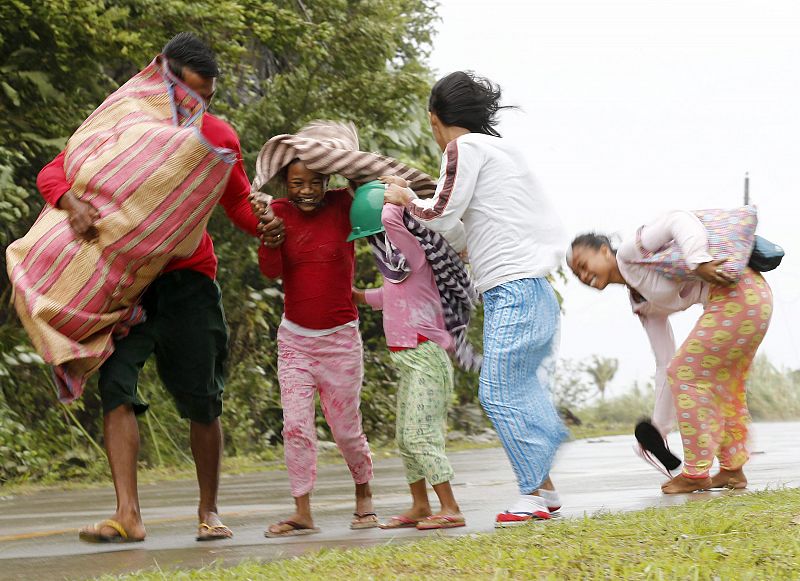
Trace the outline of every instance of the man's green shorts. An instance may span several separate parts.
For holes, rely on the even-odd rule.
[[[154,281],[143,296],[142,302],[146,315],[144,322],[131,328],[130,333],[115,343],[115,351],[99,370],[99,389],[105,414],[123,404],[131,404],[136,414],[144,413],[149,406],[138,397],[137,386],[139,373],[150,355],[155,354],[158,373],[165,386],[174,398],[180,415],[194,421],[208,424],[221,414],[224,383],[224,368],[228,350],[228,331],[221,302],[221,292],[216,282],[205,275],[189,270],[179,270],[164,274]]]

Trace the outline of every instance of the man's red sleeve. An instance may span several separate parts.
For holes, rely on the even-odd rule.
[[[249,201],[250,185],[242,161],[241,148],[238,136],[232,126],[223,120],[210,113],[205,113],[200,133],[214,146],[227,148],[235,152],[237,159],[233,168],[224,192],[219,202],[232,222],[242,230],[253,236],[257,235],[256,229],[259,221],[252,212]]]
[[[237,156],[237,161],[234,166],[224,193],[220,199],[220,203],[233,223],[242,230],[252,236],[257,236],[258,219],[253,212],[249,201],[250,183],[247,177],[242,160],[239,142],[235,139],[235,149]]]
[[[65,153],[63,150],[58,156],[45,166],[39,173],[37,177],[37,187],[44,200],[54,207],[57,207],[58,201],[71,187],[66,178],[64,166],[64,161]]]

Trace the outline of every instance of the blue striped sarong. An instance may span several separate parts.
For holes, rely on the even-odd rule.
[[[537,490],[548,476],[557,449],[568,433],[552,402],[550,387],[554,375],[558,344],[560,310],[555,294],[549,282],[543,278],[527,278],[501,284],[484,293],[484,359],[480,379],[479,400],[497,432],[515,472],[521,494],[529,494]]]

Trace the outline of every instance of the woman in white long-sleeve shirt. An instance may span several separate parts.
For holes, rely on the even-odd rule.
[[[772,312],[772,292],[761,275],[748,267],[735,283],[722,267],[725,260],[714,260],[710,253],[706,228],[694,213],[675,210],[640,229],[637,235],[626,240],[615,251],[607,237],[595,234],[584,234],[573,241],[568,261],[573,272],[585,284],[602,291],[608,284],[625,284],[629,290],[634,313],[638,315],[648,335],[656,360],[656,403],[652,422],[664,437],[678,422],[684,449],[683,472],[662,486],[664,493],[678,493],[711,488],[731,487],[744,488],[747,482],[742,468],[748,459],[747,436],[750,419],[746,401],[745,380],[757,350],[768,328]],[[695,275],[690,279],[670,279],[647,263],[646,256],[672,243],[676,244],[687,266]],[[703,304],[704,312],[689,336],[677,351],[668,317],[695,304]],[[708,474],[715,455],[719,459],[720,470],[712,479]]]
[[[567,239],[561,221],[519,151],[502,139],[495,129],[501,91],[489,81],[458,71],[439,80],[432,89],[429,104],[431,124],[436,141],[444,153],[437,191],[431,199],[417,199],[411,190],[392,184],[387,187],[386,200],[404,206],[426,226],[441,233],[457,251],[468,250],[474,280],[484,302],[484,359],[480,380],[480,401],[497,431],[516,474],[522,497],[496,518],[496,527],[511,526],[535,519],[545,519],[561,505],[548,476],[554,455],[567,433],[551,401],[549,386],[557,348],[560,313],[555,294],[546,277],[559,266]]]

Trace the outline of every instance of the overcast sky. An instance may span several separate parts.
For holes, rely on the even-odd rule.
[[[727,0],[583,0],[444,0],[430,64],[441,74],[461,69],[473,70],[501,84],[506,103],[520,106],[523,111],[505,113],[499,130],[524,150],[531,167],[555,202],[571,234],[594,229],[625,236],[661,212],[674,208],[692,209],[736,206],[742,203],[744,172],[751,172],[751,200],[759,206],[758,233],[784,246],[788,255],[779,269],[767,275],[775,296],[775,317],[761,349],[778,365],[800,368],[800,27],[800,3],[795,0],[743,1]],[[595,354],[619,358],[621,368],[613,390],[619,392],[635,379],[648,379],[654,366],[647,340],[621,287],[599,293],[584,287],[572,276],[566,287],[562,356],[579,359]],[[698,308],[672,317],[677,340],[683,341],[699,314]]]

